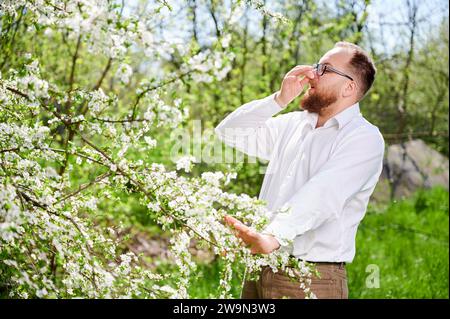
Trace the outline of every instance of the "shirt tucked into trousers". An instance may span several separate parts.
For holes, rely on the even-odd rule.
[[[269,161],[264,178],[259,198],[266,201],[268,209],[273,213],[270,222],[263,232],[275,236],[280,243],[282,249],[299,259],[316,263],[319,272],[323,271],[327,275],[313,280],[312,289],[318,298],[347,298],[345,267],[342,263],[351,263],[355,254],[355,240],[357,228],[365,214],[370,197],[377,183],[382,170],[385,143],[379,129],[364,118],[360,112],[358,103],[348,107],[331,118],[321,127],[317,127],[318,114],[307,111],[295,111],[276,116],[273,115],[283,110],[275,101],[274,93],[264,98],[252,101],[241,106],[231,113],[216,127],[215,132],[224,143],[254,157]],[[289,298],[302,298],[298,283],[293,283],[297,289],[292,291],[290,279],[284,277],[282,273],[273,273],[265,268],[259,282],[254,283],[246,282],[243,297],[250,295],[256,298],[279,298],[282,293],[288,293]]]

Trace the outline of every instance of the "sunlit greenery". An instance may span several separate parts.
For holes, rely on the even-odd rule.
[[[240,163],[207,162],[201,153],[214,145],[227,149],[214,137],[213,129],[228,114],[244,103],[267,96],[279,89],[284,74],[297,64],[313,64],[338,41],[351,41],[366,49],[373,58],[378,71],[374,86],[360,104],[364,117],[380,128],[387,146],[419,138],[444,155],[449,156],[448,139],[449,26],[447,1],[402,1],[372,0],[341,1],[301,0],[261,1],[266,7],[256,5],[259,1],[194,0],[186,1],[146,1],[52,0],[33,8],[25,6],[41,1],[10,1],[0,2],[0,61],[0,124],[6,125],[0,142],[0,177],[1,213],[9,210],[39,212],[44,216],[36,227],[26,224],[25,246],[19,245],[0,251],[0,261],[7,260],[9,264],[0,263],[0,297],[83,297],[133,296],[130,287],[137,287],[144,297],[167,297],[147,289],[153,282],[142,279],[139,272],[132,272],[134,277],[125,274],[130,268],[129,252],[135,252],[139,236],[157,240],[166,253],[167,242],[183,227],[182,223],[164,224],[149,195],[156,195],[164,207],[180,196],[173,181],[166,182],[167,190],[157,193],[150,182],[145,185],[148,171],[134,166],[140,160],[142,168],[161,162],[169,172],[178,169],[173,153],[177,136],[190,137],[188,149],[198,158],[191,171],[177,170],[177,182],[186,177],[190,186],[205,172],[237,173],[237,177],[222,187],[224,191],[241,195],[249,212],[252,203],[242,194],[259,195],[266,163],[249,158]],[[380,206],[372,201],[357,234],[356,258],[348,267],[350,298],[448,298],[448,191],[442,188],[418,191],[412,198]],[[49,295],[38,286],[28,291],[26,285],[13,291],[9,282],[13,273],[24,275],[40,272],[29,260],[28,246],[42,252],[46,260],[42,273],[51,278],[45,285],[59,284],[66,271],[63,255],[53,245],[50,227],[44,228],[42,240],[34,241],[38,229],[42,230],[49,207],[38,202],[48,199],[49,203],[65,202],[67,194],[70,201],[55,208],[73,213],[99,243],[110,235],[117,243],[92,258],[91,262],[99,262],[100,275],[117,272],[118,280],[114,290],[92,292],[91,277],[78,279],[83,285],[76,289],[57,289]],[[194,298],[217,296],[218,282],[226,264],[210,246],[211,261],[194,260],[198,264],[189,277],[189,294]],[[73,262],[87,277],[82,248],[88,241],[63,217],[58,231],[71,233],[63,236]],[[145,269],[173,276],[160,282],[176,285],[180,269],[163,256],[154,256],[146,249],[137,263]],[[230,291],[232,297],[239,297],[242,281],[243,266],[235,262]],[[367,265],[376,265],[380,271],[380,288],[367,288]],[[39,147],[32,151],[23,145],[31,136],[52,149],[53,154],[44,156]],[[158,115],[172,112],[176,116],[157,117],[128,126],[119,121],[136,121],[135,115],[144,116],[148,109]],[[61,24],[47,21],[46,14],[58,22],[64,9],[77,17]],[[96,19],[96,9],[106,6],[114,19]],[[283,112],[298,111],[300,95]],[[116,170],[119,160],[124,160],[127,174]],[[105,172],[104,185],[95,182],[83,188]],[[0,232],[10,226],[0,214]],[[193,132],[198,129],[204,138],[200,146]],[[124,267],[123,274],[117,266],[106,266],[111,259]],[[142,133],[147,133],[157,144],[144,142]],[[14,264],[17,259],[28,271],[18,271]],[[229,17],[230,5],[243,8]],[[215,228],[227,234],[217,217]],[[211,226],[203,220],[202,229],[209,234]],[[208,57],[205,61],[190,59],[204,54]],[[392,11],[380,15],[377,10],[384,7]],[[36,89],[41,80],[52,85]],[[176,214],[185,211],[175,206],[170,212]],[[101,94],[100,102],[88,107]],[[92,156],[98,162],[87,160],[85,156]],[[82,136],[92,138],[91,145]],[[203,190],[217,188],[203,185]],[[78,123],[87,122],[83,130]]]

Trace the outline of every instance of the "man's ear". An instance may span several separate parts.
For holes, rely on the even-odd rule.
[[[355,82],[354,81],[350,81],[345,87],[342,94],[344,98],[345,97],[350,97],[357,94],[357,86]]]

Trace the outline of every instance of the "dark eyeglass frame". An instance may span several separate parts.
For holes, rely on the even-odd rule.
[[[351,80],[352,81],[354,81],[354,79],[348,75],[328,65],[317,63],[313,65],[313,66],[319,76],[321,76],[327,71],[329,71],[345,77]]]

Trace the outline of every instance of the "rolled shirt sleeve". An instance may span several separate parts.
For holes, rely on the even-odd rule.
[[[289,208],[288,212],[278,212],[263,232],[275,236],[282,246],[287,246],[295,237],[317,228],[328,221],[339,217],[343,210],[347,201],[359,191],[370,188],[376,184],[381,173],[385,144],[383,138],[378,129],[357,129],[337,146],[334,152],[317,173],[296,192],[282,207]]]

